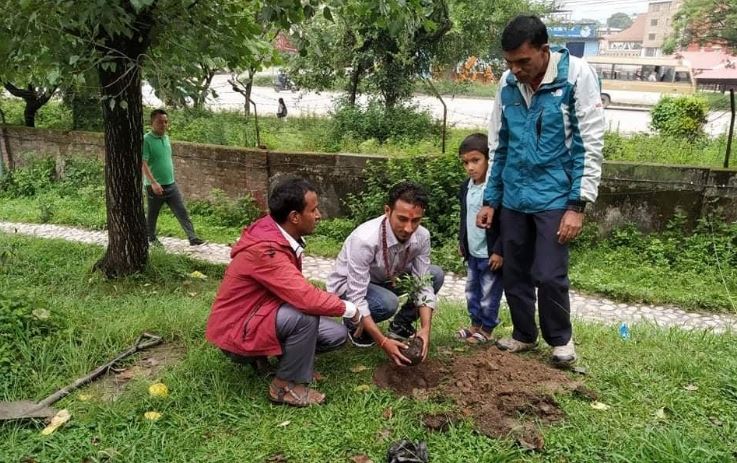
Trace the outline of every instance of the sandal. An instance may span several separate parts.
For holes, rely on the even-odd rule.
[[[484,344],[491,341],[491,333],[488,335],[482,331],[479,331],[474,333],[469,337],[466,340],[468,343],[477,345]]]
[[[302,393],[295,391],[296,383],[289,382],[287,385],[280,387],[271,383],[269,387],[269,400],[274,403],[298,407],[306,407],[312,405],[320,405],[324,403],[325,399],[325,395],[306,386]]]
[[[462,328],[458,330],[456,334],[456,338],[462,340],[466,340],[470,338],[476,333],[478,329],[474,327],[470,328]]]

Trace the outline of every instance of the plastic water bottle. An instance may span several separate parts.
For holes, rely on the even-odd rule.
[[[626,322],[622,322],[619,326],[619,333],[620,337],[624,340],[628,340],[630,337],[630,330],[628,325]]]

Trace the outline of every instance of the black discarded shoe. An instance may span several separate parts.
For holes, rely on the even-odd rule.
[[[199,238],[194,238],[189,240],[190,246],[197,246],[205,244],[205,241]]]
[[[389,326],[387,336],[392,339],[399,340],[406,340],[412,337],[416,334],[415,328],[411,325],[403,326],[405,325],[399,325],[392,321]]]

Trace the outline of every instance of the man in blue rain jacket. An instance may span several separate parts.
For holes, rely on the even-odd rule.
[[[478,227],[489,227],[497,209],[501,206],[502,243],[505,258],[504,287],[513,322],[513,335],[496,343],[500,349],[518,353],[536,347],[538,334],[535,318],[536,287],[539,308],[540,330],[545,341],[553,347],[552,362],[571,365],[576,359],[570,316],[568,268],[568,243],[581,232],[586,204],[596,200],[601,174],[602,153],[605,124],[597,77],[593,69],[583,60],[570,55],[566,48],[550,48],[546,26],[536,16],[518,16],[507,25],[502,36],[503,54],[509,68],[501,77],[492,113],[489,131],[490,175],[484,195],[484,205],[476,218]]]

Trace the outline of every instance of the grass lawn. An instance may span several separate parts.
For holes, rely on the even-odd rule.
[[[279,453],[291,462],[347,462],[353,455],[364,454],[379,463],[391,442],[403,438],[427,441],[432,462],[542,461],[700,462],[733,460],[737,451],[737,339],[731,334],[718,336],[703,332],[666,331],[643,325],[634,325],[630,341],[620,340],[616,328],[582,324],[575,326],[578,349],[589,375],[581,378],[611,409],[595,411],[588,402],[564,395],[558,399],[567,416],[561,424],[544,428],[545,451],[531,454],[517,448],[510,440],[494,440],[475,434],[467,421],[450,427],[447,433],[430,433],[419,424],[422,413],[449,409],[449,404],[399,398],[372,385],[365,393],[355,387],[371,383],[371,369],[384,361],[376,349],[359,350],[351,347],[320,357],[316,366],[328,379],[319,385],[329,398],[327,406],[303,410],[272,406],[265,397],[266,380],[255,377],[250,371],[232,364],[203,340],[204,323],[224,268],[154,251],[146,274],[108,282],[88,271],[102,251],[97,247],[0,234],[0,300],[17,300],[29,307],[49,309],[54,328],[37,337],[19,329],[0,334],[0,341],[13,343],[12,356],[0,359],[5,370],[0,377],[0,400],[38,399],[82,375],[129,345],[141,331],[157,332],[186,351],[182,361],[165,369],[158,378],[170,387],[169,399],[153,399],[146,392],[152,380],[134,379],[115,402],[106,402],[94,394],[94,386],[85,390],[92,398],[74,393],[57,405],[71,411],[72,420],[51,436],[40,435],[41,424],[0,423],[0,461],[117,461],[126,462],[229,461],[262,462]],[[443,303],[435,318],[432,350],[456,346],[452,333],[466,321],[463,306]],[[156,423],[143,419],[144,412],[152,410],[163,413]],[[510,323],[505,311],[501,333],[508,334]],[[190,277],[194,269],[206,274],[206,281]],[[356,374],[350,369],[360,363],[370,369]],[[3,323],[16,316],[3,308]],[[388,406],[394,411],[390,419],[382,415]],[[544,359],[547,350],[529,356]]]

